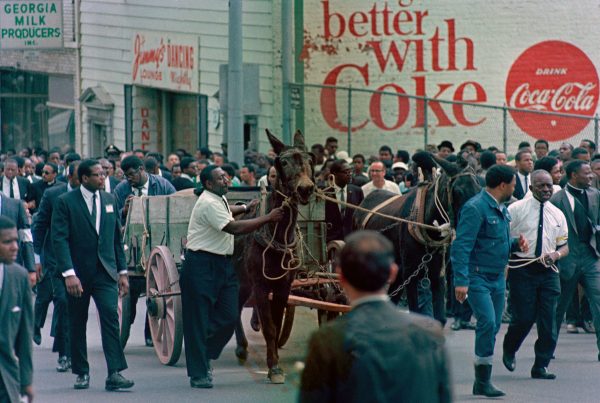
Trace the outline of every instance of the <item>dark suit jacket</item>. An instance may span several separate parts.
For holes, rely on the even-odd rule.
[[[39,208],[42,197],[45,191],[49,188],[59,185],[63,185],[62,182],[55,181],[53,185],[49,186],[47,183],[41,180],[31,184],[30,188],[31,192],[29,199],[34,200],[36,204],[35,211]]]
[[[114,194],[116,188],[120,183],[122,181],[120,181],[116,178],[114,176],[110,176],[109,178],[110,186],[110,192],[108,193]]]
[[[19,402],[20,392],[21,387],[31,385],[33,376],[32,351],[33,323],[33,299],[26,269],[16,264],[4,265],[3,284],[0,293],[0,322],[2,326],[0,333],[0,374],[12,402]]]
[[[44,273],[51,273],[56,265],[54,250],[52,243],[51,226],[51,221],[52,213],[58,197],[67,192],[68,187],[65,183],[60,182],[46,191],[43,196],[32,224],[32,232],[34,249],[35,253],[42,256],[42,260]]]
[[[20,176],[16,176],[17,183],[19,188],[20,195],[20,199],[25,201],[29,201],[33,200],[31,193],[31,188],[32,184],[25,178]],[[0,176],[0,192],[3,191],[3,182],[4,176]]]
[[[35,272],[35,261],[31,230],[28,218],[22,200],[11,199],[0,192],[0,204],[1,202],[0,214],[9,218],[16,223],[19,237],[19,252],[17,260],[17,264],[21,264],[30,272]]]
[[[115,199],[113,195],[100,190],[100,229],[98,234],[80,189],[59,196],[53,211],[51,223],[52,229],[53,244],[55,251],[57,269],[63,272],[70,269],[74,269],[82,284],[89,282],[95,274],[98,262],[100,262],[108,274],[117,282],[118,272],[127,269]]]
[[[175,193],[175,189],[171,183],[162,177],[156,175],[148,174],[149,182],[148,196],[167,195]],[[126,217],[123,217],[122,212],[128,196],[134,194],[130,184],[127,180],[123,180],[117,187],[114,192],[114,196],[116,197],[117,209],[122,224],[124,224]]]
[[[452,399],[449,367],[442,329],[437,321],[432,319],[399,311],[391,302],[373,301],[360,304],[347,314],[320,328],[311,338],[300,387],[299,402],[427,402],[448,402]]]
[[[575,252],[577,243],[579,245],[579,240],[573,210],[568,198],[566,189],[563,189],[552,196],[551,202],[562,211],[567,220],[569,236],[568,240],[569,254],[558,262],[561,278],[567,280],[573,277],[578,257]],[[600,224],[599,219],[600,197],[600,191],[593,188],[586,189],[588,200],[588,210],[587,212],[593,232],[590,243],[591,246],[596,252],[597,257],[600,257]]]
[[[343,217],[340,211],[339,205],[327,200],[325,203],[325,213],[327,225],[327,242],[334,240],[343,240],[352,230],[352,225],[354,209],[347,207]],[[349,204],[358,205],[363,201],[364,197],[362,189],[352,184],[348,184],[346,200]],[[327,195],[335,198],[336,196],[334,192],[332,192]]]
[[[186,178],[180,177],[174,179],[172,179],[171,182],[174,187],[176,191],[178,191],[190,188],[194,188],[195,186],[194,182]]]
[[[516,178],[516,182],[515,189],[513,193],[513,195],[516,199],[521,200],[524,196],[527,193],[528,189],[523,189],[519,176],[515,173]]]

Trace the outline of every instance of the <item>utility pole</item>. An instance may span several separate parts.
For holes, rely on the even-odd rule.
[[[292,122],[291,114],[290,93],[290,85],[292,74],[292,34],[293,30],[292,5],[292,0],[282,0],[281,5],[281,28],[282,48],[281,58],[282,64],[282,139],[285,144],[292,144],[291,134],[292,130],[291,126]]]
[[[229,50],[227,94],[227,123],[228,159],[237,163],[241,166],[244,161],[244,146],[243,141],[244,137],[243,126],[243,59],[242,54],[243,50],[242,39],[242,0],[229,0]]]

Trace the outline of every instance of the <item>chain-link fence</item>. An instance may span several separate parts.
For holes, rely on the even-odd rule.
[[[416,150],[446,140],[452,141],[456,149],[467,139],[478,141],[484,148],[495,146],[511,155],[517,152],[519,143],[526,141],[533,145],[539,139],[546,139],[550,145],[550,150],[559,148],[561,143],[567,142],[577,147],[584,138],[598,143],[599,129],[599,117],[525,109],[489,105],[482,102],[449,101],[405,94],[399,86],[390,83],[381,91],[359,88],[310,84],[292,84],[292,108],[297,109],[296,126],[303,127],[308,144],[321,143],[329,136],[337,136],[340,150],[346,150],[350,153],[361,152],[367,154],[375,153],[383,143],[395,149]],[[553,107],[576,112],[579,108],[577,97],[566,94],[563,98],[555,97]],[[466,89],[463,93],[463,99],[468,98]],[[481,95],[474,92],[471,99]]]

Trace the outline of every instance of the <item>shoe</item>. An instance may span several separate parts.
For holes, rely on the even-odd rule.
[[[134,382],[125,378],[118,372],[115,372],[107,377],[105,384],[105,389],[109,391],[113,391],[119,389],[126,389],[130,388],[134,386]]]
[[[583,321],[583,325],[582,326],[583,330],[587,333],[595,333],[595,328],[592,321]]]
[[[84,374],[82,375],[78,375],[75,382],[74,387],[74,389],[87,389],[89,388],[89,384],[90,378],[89,374]]]
[[[64,373],[62,372],[67,372],[71,367],[71,359],[66,356],[60,356],[58,360],[58,364],[56,368],[57,372]]]
[[[41,345],[42,338],[41,335],[41,330],[40,328],[36,326],[34,329],[33,341],[37,346]]]
[[[531,377],[535,379],[546,379],[551,380],[556,378],[556,375],[550,372],[548,372],[547,368],[543,367],[540,368],[536,367],[532,367],[531,372]]]
[[[145,346],[149,347],[153,347],[153,342],[152,338],[146,338],[145,341]]]
[[[473,395],[482,395],[488,397],[500,397],[505,395],[505,393],[497,389],[490,381],[492,369],[492,365],[487,365],[475,365],[475,380],[472,391]]]
[[[204,377],[191,377],[190,380],[190,386],[193,388],[213,388],[212,380],[208,377],[210,376],[206,376]]]
[[[579,331],[576,325],[572,324],[567,324],[567,333],[575,334],[579,333]]]
[[[502,361],[507,370],[511,372],[513,372],[516,368],[516,360],[515,355],[510,355],[505,352],[504,352],[502,357]]]
[[[460,319],[455,319],[451,326],[451,328],[453,331],[457,331],[462,329],[462,324]]]

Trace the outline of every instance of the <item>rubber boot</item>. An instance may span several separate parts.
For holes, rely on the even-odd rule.
[[[473,387],[473,395],[482,395],[488,397],[497,397],[504,396],[505,393],[495,388],[493,384],[490,381],[492,369],[492,365],[480,364],[482,365],[475,365],[475,381]]]

